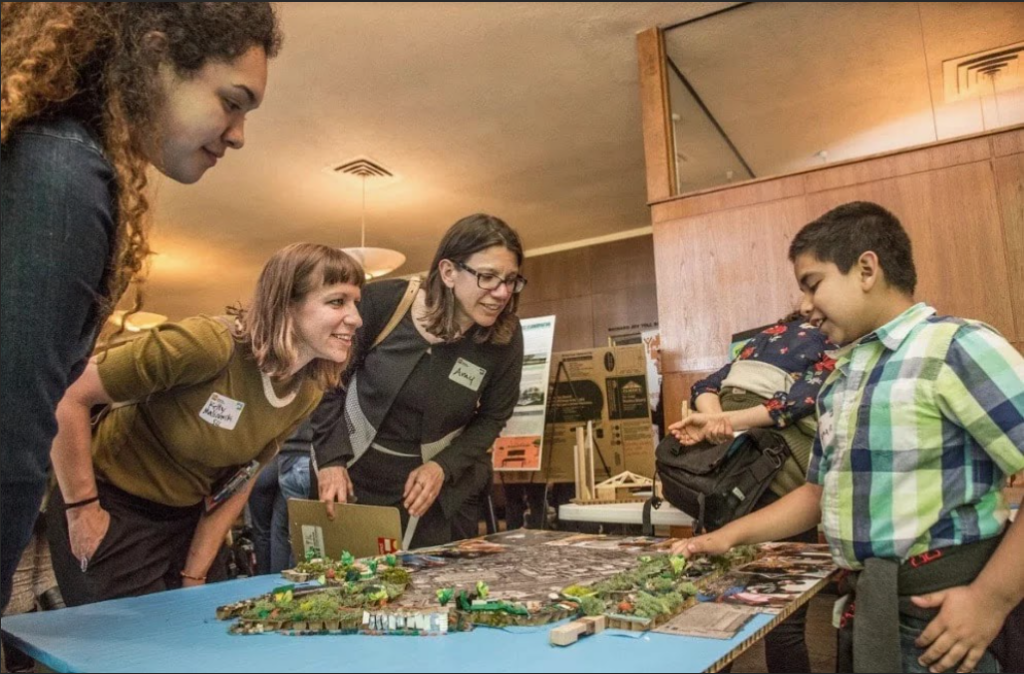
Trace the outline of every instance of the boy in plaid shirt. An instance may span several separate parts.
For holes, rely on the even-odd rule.
[[[837,365],[818,396],[819,424],[806,484],[772,505],[704,536],[675,544],[675,552],[721,554],[736,545],[782,539],[821,522],[836,563],[855,572],[856,612],[849,610],[854,672],[999,672],[989,647],[1012,610],[1024,599],[1024,525],[1019,520],[1007,528],[1008,510],[1000,489],[1008,476],[1024,469],[1024,359],[1003,337],[981,322],[935,315],[935,309],[913,300],[916,276],[909,239],[896,217],[875,203],[856,202],[837,207],[803,228],[790,245],[790,256],[811,318],[833,342],[844,346],[836,353]]]

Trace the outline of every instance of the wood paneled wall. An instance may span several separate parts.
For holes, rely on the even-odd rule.
[[[924,147],[785,177],[755,182],[654,203],[652,209],[667,418],[677,418],[679,404],[693,381],[725,363],[731,334],[778,319],[795,306],[800,295],[787,256],[789,241],[802,226],[833,207],[852,200],[876,201],[899,216],[912,240],[919,279],[917,297],[936,306],[940,312],[980,319],[996,327],[1020,349],[1024,344],[1024,129],[1018,129]]]
[[[525,259],[522,272],[529,282],[522,295],[518,314],[524,318],[553,314],[557,316],[554,343],[554,351],[606,347],[610,328],[658,322],[658,310],[654,261],[653,237],[648,235]]]

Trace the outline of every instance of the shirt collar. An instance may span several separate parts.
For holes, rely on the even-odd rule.
[[[829,353],[837,362],[837,367],[845,365],[853,351],[858,347],[878,341],[886,348],[892,351],[896,351],[908,337],[913,329],[936,313],[936,309],[923,302],[919,302],[906,310],[889,322],[864,336],[858,340]]]
[[[936,313],[936,309],[922,302],[920,302],[906,310],[898,316],[872,333],[889,350],[896,351],[915,328]]]

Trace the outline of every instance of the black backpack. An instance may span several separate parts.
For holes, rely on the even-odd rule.
[[[742,433],[731,441],[715,445],[703,443],[688,447],[682,446],[674,436],[668,435],[658,446],[656,452],[656,468],[662,482],[664,498],[675,507],[694,518],[694,534],[713,531],[733,520],[748,514],[767,489],[790,455],[790,448],[783,437],[771,430],[755,428]]]

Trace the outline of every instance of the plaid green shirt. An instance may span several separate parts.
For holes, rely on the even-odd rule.
[[[994,330],[978,322],[935,315],[935,309],[919,303],[879,329],[836,353],[836,369],[824,385],[818,398],[819,428],[808,472],[808,481],[824,488],[821,504],[823,528],[837,564],[857,570],[868,557],[903,560],[926,551],[973,542],[1000,534],[1009,516],[1000,488],[1008,475],[1024,469],[1024,358]]]

